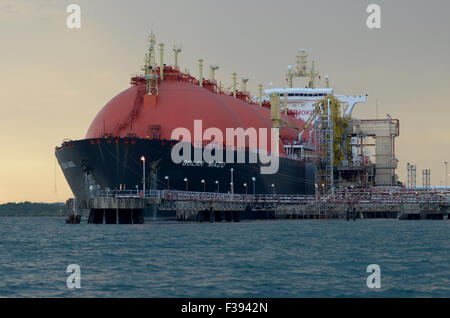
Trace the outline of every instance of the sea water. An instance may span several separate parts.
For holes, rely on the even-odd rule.
[[[62,217],[0,217],[0,297],[450,297],[450,221],[414,221],[380,220],[335,221],[321,220],[261,221],[233,223],[200,223],[151,222],[141,225],[67,225]],[[369,264],[379,264],[381,288],[372,290],[367,284]],[[66,271],[71,263],[80,267],[80,288],[69,288],[67,282],[71,273]]]

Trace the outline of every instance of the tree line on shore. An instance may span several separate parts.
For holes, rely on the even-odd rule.
[[[0,217],[3,216],[61,216],[65,215],[65,203],[34,203],[26,201],[26,202],[15,203],[11,202],[10,203],[0,204]]]

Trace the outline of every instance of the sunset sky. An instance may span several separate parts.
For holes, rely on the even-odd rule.
[[[445,184],[443,161],[450,161],[450,2],[446,0],[415,1],[409,0],[383,1],[337,0],[220,0],[132,0],[128,1],[108,0],[46,0],[0,0],[0,142],[2,146],[0,160],[0,203],[14,201],[62,202],[72,195],[54,156],[54,148],[65,139],[82,139],[98,111],[114,96],[129,87],[130,74],[140,71],[146,49],[147,36],[152,29],[169,50],[175,44],[183,44],[180,65],[197,75],[197,60],[202,57],[206,64],[220,64],[217,78],[230,86],[233,72],[250,78],[249,90],[256,95],[258,83],[284,87],[287,65],[295,63],[296,48],[306,48],[322,75],[329,74],[331,84],[337,94],[359,95],[368,94],[368,103],[357,106],[353,117],[375,119],[378,98],[378,116],[384,118],[388,113],[399,119],[401,133],[396,144],[400,179],[405,181],[407,161],[417,165],[417,184],[422,185],[422,169],[431,168],[432,185]],[[382,29],[368,30],[366,7],[374,2],[381,6]],[[66,8],[71,2],[81,5],[81,29],[68,29]],[[167,49],[165,59],[169,65],[173,62],[173,53]]]

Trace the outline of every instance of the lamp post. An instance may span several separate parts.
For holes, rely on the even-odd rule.
[[[167,180],[167,189],[169,192],[170,188],[170,180],[169,176],[165,176],[165,180]]]
[[[204,192],[206,192],[206,183],[204,179],[202,179],[201,182],[203,184]]]
[[[230,191],[231,189],[231,194],[234,194],[233,179],[233,175],[234,169],[232,168],[230,169],[231,175],[231,181],[230,185],[231,187]]]
[[[246,194],[248,194],[248,190],[247,183],[245,183],[243,184],[245,188]]]
[[[184,178],[184,181],[186,185],[186,193],[188,190],[188,178]]]
[[[253,195],[255,195],[256,191],[255,183],[256,179],[255,177],[252,177],[253,187]]]
[[[142,179],[143,187],[143,197],[145,197],[145,178],[146,180],[145,173],[145,163],[146,159],[145,156],[143,156],[141,157],[143,172],[143,181]]]
[[[220,191],[219,186],[219,181],[217,180],[216,179],[215,184],[217,184],[217,193],[221,192]]]
[[[448,172],[447,167],[448,169],[448,162],[446,161],[444,162],[445,166],[445,179],[446,189],[448,186],[448,174],[449,176]]]
[[[273,192],[274,195],[275,193],[275,184],[273,184],[271,185]]]

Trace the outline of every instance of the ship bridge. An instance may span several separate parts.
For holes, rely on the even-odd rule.
[[[333,88],[275,88],[266,90],[262,98],[263,102],[269,102],[271,94],[279,94],[282,100],[282,110],[289,113],[298,119],[303,119],[306,123],[312,114],[315,108],[315,103],[321,100],[326,96],[335,94]],[[367,95],[358,96],[346,95],[333,95],[338,99],[340,103],[346,105],[344,108],[344,116],[349,118],[356,104],[361,103],[367,103]]]

